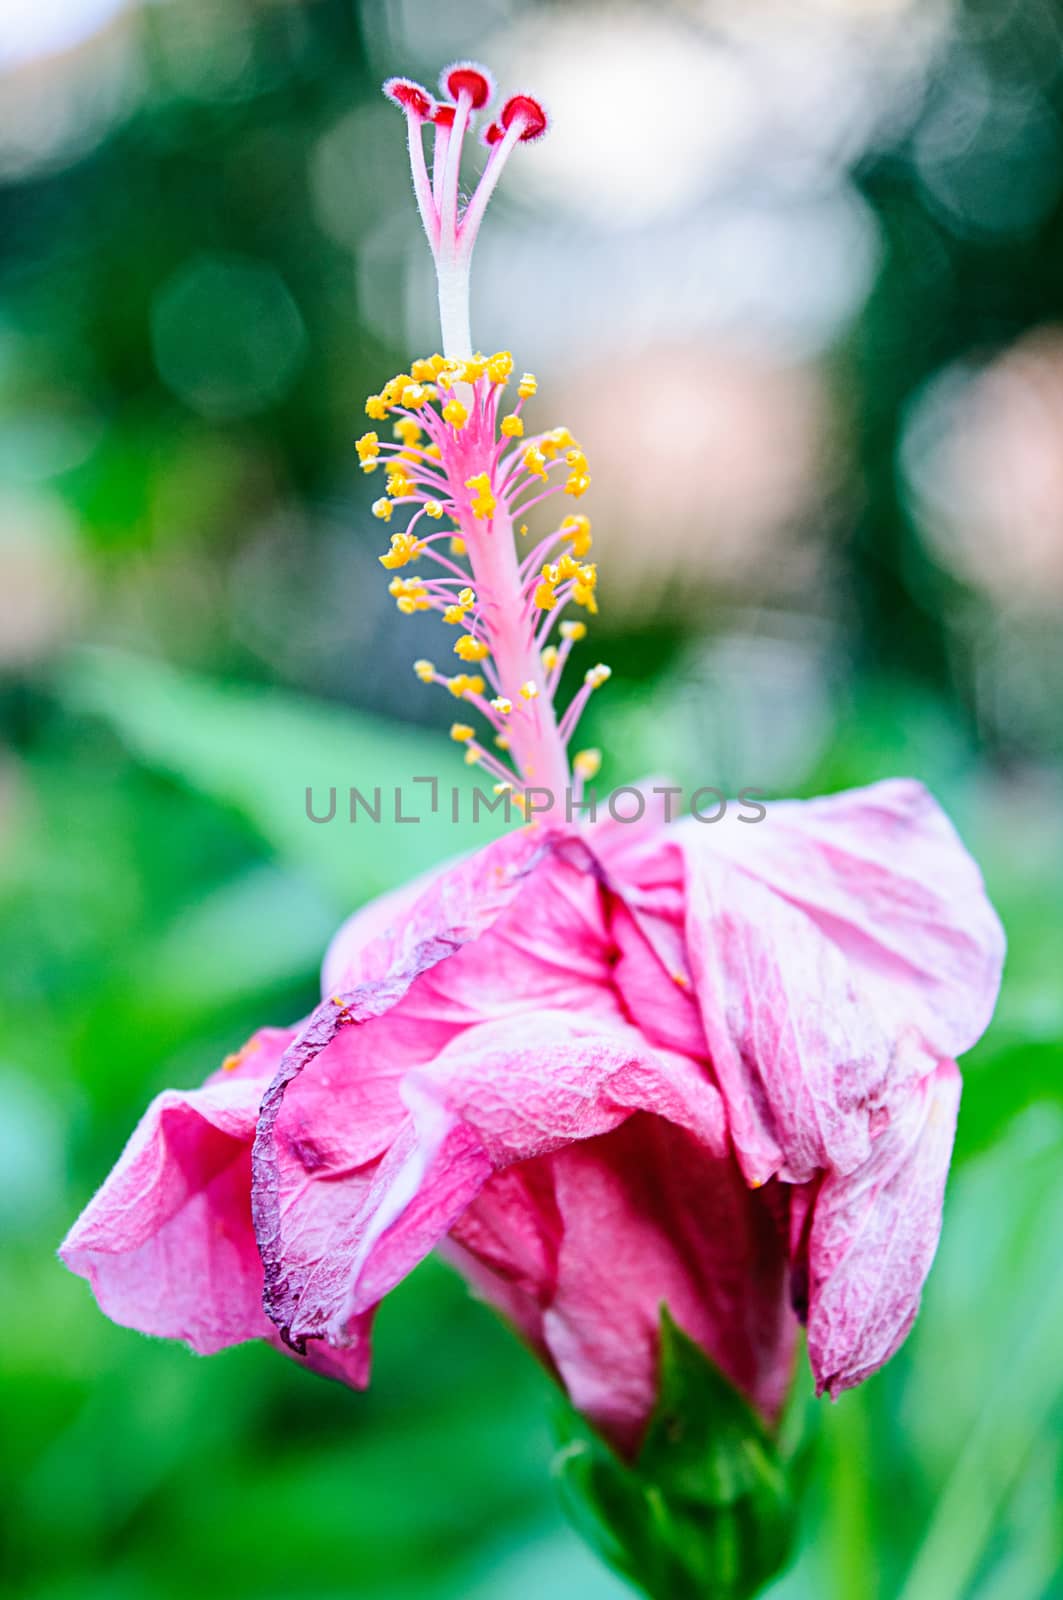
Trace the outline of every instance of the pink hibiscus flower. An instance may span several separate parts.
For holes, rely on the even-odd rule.
[[[895,781],[809,803],[777,802],[757,827],[739,820],[587,824],[574,811],[598,753],[566,754],[582,707],[609,670],[592,667],[562,717],[553,709],[568,657],[587,625],[559,620],[567,604],[597,610],[588,518],[569,514],[521,560],[522,514],[559,491],[579,499],[590,481],[586,459],[566,428],[526,435],[523,408],[537,384],[525,373],[512,411],[501,414],[513,358],[472,354],[467,311],[469,250],[488,195],[515,144],[542,133],[546,119],[529,96],[513,97],[486,131],[490,155],[479,189],[459,216],[457,185],[462,135],[492,91],[483,70],[464,63],[444,74],[445,105],[403,80],[387,87],[408,114],[416,192],[439,269],[445,353],[413,364],[366,404],[372,419],[395,418],[396,445],[367,433],[357,447],[367,472],[388,461],[388,495],[374,507],[385,520],[405,505],[410,520],[381,559],[390,570],[424,559],[434,575],[391,582],[400,611],[432,609],[458,631],[454,653],[479,670],[448,677],[420,661],[417,676],[443,685],[489,726],[498,755],[464,722],[453,738],[536,818],[488,847],[358,912],[338,933],[324,961],[322,1004],[296,1029],[263,1029],[199,1089],[160,1094],[60,1251],[115,1321],[209,1351],[259,1336],[356,1387],[368,1382],[372,1312],[386,1293],[437,1247],[519,1331],[581,1409],[624,1454],[635,1452],[655,1400],[661,1306],[770,1420],[787,1394],[801,1321],[818,1389],[835,1393],[874,1372],[905,1338],[936,1246],[961,1084],[954,1060],[988,1025],[999,983],[1003,937],[975,866],[937,805],[916,782]],[[421,138],[434,128],[434,172],[428,177]],[[451,527],[426,536],[422,517]]]

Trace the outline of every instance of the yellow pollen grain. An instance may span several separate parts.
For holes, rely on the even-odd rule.
[[[456,722],[451,725],[450,732],[450,738],[457,742],[467,742],[475,737],[475,729],[471,726],[460,722]]]
[[[517,414],[511,414],[504,417],[500,424],[500,431],[503,436],[510,438],[519,438],[523,436],[524,426],[522,419]]]

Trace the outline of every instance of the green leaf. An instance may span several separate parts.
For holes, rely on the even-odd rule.
[[[754,1595],[783,1564],[791,1547],[795,1519],[791,1469],[756,1413],[695,1343],[662,1311],[659,1398],[635,1463],[622,1462],[570,1407],[560,1427],[563,1446],[554,1465],[570,1517],[605,1561],[655,1600],[742,1600]]]
[[[263,686],[224,683],[180,671],[157,661],[106,651],[84,651],[68,659],[56,683],[60,699],[75,710],[104,718],[138,759],[241,814],[282,860],[307,872],[340,910],[398,885],[442,861],[503,832],[502,812],[471,822],[471,795],[476,783],[449,740],[422,730],[391,726],[366,715]],[[381,790],[380,821],[373,821],[362,811],[350,822],[348,794],[352,785],[372,802],[374,789]],[[313,790],[315,811],[327,815],[329,790],[336,789],[336,814],[329,823],[309,820],[305,792]],[[402,814],[420,818],[416,823],[395,821],[395,789],[402,789]],[[430,785],[412,781],[419,776],[438,779],[438,808],[432,812]],[[452,811],[452,793],[459,793],[457,822]]]

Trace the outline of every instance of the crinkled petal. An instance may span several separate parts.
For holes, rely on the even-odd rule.
[[[788,1182],[805,1183],[822,1167],[850,1172],[869,1155],[872,1108],[884,1096],[894,1049],[841,951],[824,935],[806,913],[743,872],[708,855],[688,862],[687,936],[690,959],[713,1066],[727,1104],[731,1134],[747,1181],[758,1186],[776,1174]]]
[[[284,1233],[300,1255],[307,1254],[300,1241],[304,1230],[312,1240],[316,1262],[303,1276],[288,1328],[293,1341],[324,1335],[341,1344],[348,1321],[366,1312],[455,1226],[494,1173],[614,1128],[633,1110],[650,1108],[686,1126],[707,1147],[720,1154],[727,1144],[720,1096],[698,1063],[650,1047],[639,1033],[617,1017],[607,1027],[601,1020],[545,1011],[467,1028],[431,1062],[406,1073],[400,1089],[409,1114],[377,1168],[331,1189],[339,1202],[330,1214],[327,1235],[319,1228],[321,1212],[303,1192],[284,1207]]]
[[[955,1062],[944,1061],[904,1098],[888,1125],[874,1141],[868,1160],[852,1174],[825,1176],[815,1200],[808,1243],[808,1348],[818,1390],[835,1394],[865,1379],[888,1359],[902,1343],[917,1313],[922,1287],[934,1257],[940,1232],[943,1196],[953,1144],[961,1085]]]
[[[546,1345],[573,1402],[626,1452],[636,1449],[656,1398],[659,1325],[662,1305],[769,1420],[777,1417],[792,1377],[797,1323],[788,1305],[786,1240],[783,1215],[772,1190],[750,1192],[730,1154],[713,1156],[683,1131],[658,1118],[636,1115],[615,1132],[551,1157],[562,1230],[555,1293],[543,1319]]]
[[[651,959],[682,989],[685,958],[744,1174],[754,1184],[776,1175],[792,1183],[810,1182],[819,1170],[852,1171],[868,1157],[872,1135],[898,1098],[940,1058],[972,1044],[987,1023],[999,988],[1003,937],[976,867],[941,810],[919,783],[897,780],[811,802],[776,802],[756,825],[729,817],[710,827],[688,820],[627,858],[622,892],[644,944],[621,920],[622,952],[617,978],[635,1021],[660,1038],[664,980],[652,976]],[[685,897],[685,952],[677,951],[673,897],[677,883]],[[690,1028],[680,1003],[674,1003],[670,1028]]]
[[[607,945],[598,887],[583,858],[576,867],[559,858],[563,837],[521,829],[426,880],[398,920],[374,916],[369,942],[356,930],[333,946],[328,998],[292,1044],[265,1095],[255,1143],[253,1183],[254,1218],[264,1266],[266,1313],[297,1347],[332,1324],[333,1311],[350,1266],[343,1248],[329,1254],[367,1204],[379,1160],[397,1136],[408,1109],[399,1097],[399,1082],[410,1069],[432,1062],[451,1041],[485,1016],[528,1012],[554,992],[578,1009],[616,1009],[607,986]]]
[[[182,1339],[204,1354],[271,1331],[261,1305],[262,1269],[253,1231],[250,1207],[251,1147],[261,1094],[293,1033],[287,1030],[261,1030],[245,1048],[237,1071],[216,1075],[205,1087],[189,1091],[166,1090],[152,1102],[111,1174],[72,1228],[59,1251],[68,1268],[89,1280],[102,1310],[116,1322],[152,1334]]]
[[[998,994],[1004,953],[1004,931],[986,895],[981,874],[950,822],[928,791],[915,780],[897,779],[805,802],[771,803],[766,819],[753,825],[728,818],[712,828],[688,821],[679,827],[686,850],[722,855],[807,913],[859,973],[865,990],[873,995],[884,1025],[895,1033],[914,1026],[937,1056],[954,1056],[969,1050],[989,1024]]]
[[[616,1130],[494,1175],[454,1229],[447,1252],[478,1293],[514,1322],[567,1389],[572,1400],[626,1453],[634,1452],[655,1401],[660,1313],[662,1304],[768,1418],[776,1416],[792,1376],[796,1322],[787,1304],[786,1207],[777,1186],[750,1192],[730,1152],[714,1154],[685,1131],[655,1116],[636,1113]]]

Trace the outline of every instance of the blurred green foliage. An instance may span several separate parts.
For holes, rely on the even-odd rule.
[[[451,749],[404,718],[445,716],[406,693],[417,631],[397,634],[384,602],[349,447],[365,391],[405,357],[395,328],[368,329],[358,315],[364,213],[351,214],[343,246],[313,216],[307,171],[321,135],[374,97],[389,36],[407,49],[398,6],[380,6],[367,30],[347,3],[196,6],[175,0],[138,16],[136,105],[78,157],[0,183],[0,454],[28,518],[46,505],[66,517],[38,586],[44,614],[69,579],[76,600],[7,660],[0,705],[7,745],[0,770],[0,1154],[0,1287],[7,1313],[0,1355],[1,1586],[19,1600],[221,1600],[605,1599],[622,1592],[564,1526],[550,1481],[549,1386],[526,1354],[441,1266],[429,1263],[382,1308],[373,1389],[359,1397],[306,1375],[268,1349],[243,1348],[206,1361],[111,1326],[52,1252],[156,1089],[197,1081],[262,1021],[285,1023],[312,1005],[322,947],[350,907],[469,842],[453,830],[309,825],[303,789],[435,771],[462,779]],[[1041,1600],[1063,1596],[1059,1231],[1063,1228],[1063,727],[1057,689],[1026,673],[1017,696],[985,693],[978,639],[1000,619],[929,556],[897,482],[896,451],[910,397],[940,363],[1002,343],[1063,314],[1059,16],[1046,0],[966,8],[950,48],[934,65],[926,116],[972,66],[1054,120],[1054,136],[972,139],[958,190],[984,219],[993,197],[1019,197],[981,229],[926,201],[909,131],[862,157],[853,171],[887,241],[870,304],[831,358],[861,512],[838,537],[845,625],[823,675],[823,714],[787,765],[788,686],[770,682],[767,706],[725,670],[726,612],[693,629],[657,615],[639,632],[595,634],[618,670],[588,732],[607,749],[606,783],[667,769],[680,781],[732,780],[812,793],[904,771],[932,784],[983,865],[1011,945],[995,1028],[970,1058],[943,1244],[914,1336],[897,1359],[859,1392],[811,1409],[818,1438],[796,1560],[772,1600]],[[381,199],[406,204],[405,178]]]

